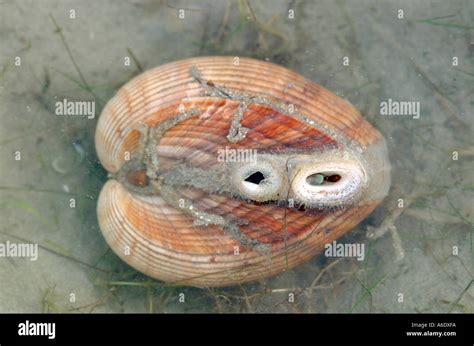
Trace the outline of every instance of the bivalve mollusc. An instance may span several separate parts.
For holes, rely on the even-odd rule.
[[[294,72],[274,64],[246,58],[222,57],[200,57],[169,63],[145,72],[124,85],[106,105],[99,119],[95,137],[97,155],[110,176],[100,194],[97,208],[99,224],[106,241],[120,258],[136,269],[154,278],[176,284],[204,287],[233,285],[266,278],[298,265],[320,252],[324,247],[353,228],[379,204],[388,192],[390,184],[390,167],[384,138],[350,103]]]

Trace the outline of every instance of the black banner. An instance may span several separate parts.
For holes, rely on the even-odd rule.
[[[154,315],[130,314],[119,315],[89,314],[5,314],[0,316],[0,345],[29,344],[113,344],[231,344],[243,343],[274,344],[391,344],[395,345],[412,343],[430,345],[442,344],[457,345],[474,345],[474,315],[452,315],[430,314],[419,315],[405,314],[329,314],[319,315],[311,314],[289,315],[278,314],[270,315],[261,314],[243,315],[224,314],[220,315],[176,314],[158,314]]]

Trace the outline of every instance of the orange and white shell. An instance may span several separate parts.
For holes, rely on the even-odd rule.
[[[272,276],[293,267],[319,253],[324,247],[350,230],[369,214],[387,194],[390,184],[390,169],[385,141],[379,132],[369,124],[351,104],[318,85],[283,67],[253,59],[226,57],[200,57],[169,63],[145,72],[124,85],[106,105],[99,119],[95,137],[98,156],[110,177],[101,191],[97,206],[99,224],[105,239],[119,257],[136,269],[154,278],[176,284],[205,287],[239,284]]]

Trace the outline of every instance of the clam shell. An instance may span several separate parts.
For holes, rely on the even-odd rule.
[[[355,226],[377,206],[388,192],[390,177],[385,141],[379,132],[369,124],[351,104],[318,85],[281,66],[241,57],[237,66],[233,57],[200,57],[169,63],[143,73],[124,85],[106,105],[99,119],[96,134],[96,150],[101,163],[112,175],[101,191],[97,207],[99,224],[105,239],[119,257],[136,269],[152,277],[172,283],[200,286],[225,286],[257,280],[277,274],[307,260],[322,250],[326,244],[340,237]],[[215,179],[215,189],[200,188],[199,178],[193,179],[194,169],[205,178],[205,172],[218,172],[222,165],[216,152],[224,148],[237,149],[254,149],[268,157],[279,156],[279,162],[296,162],[294,167],[281,165],[274,169],[287,178],[281,184],[287,184],[288,195],[279,197],[285,200],[302,195],[292,185],[291,176],[299,177],[301,170],[296,171],[296,167],[311,166],[314,157],[325,157],[318,165],[330,172],[343,168],[364,177],[357,187],[357,198],[348,203],[341,199],[339,204],[291,207],[280,203],[269,203],[256,199],[250,201],[235,194],[219,181],[219,175],[209,176],[209,180]],[[130,158],[141,157],[140,141],[143,135],[139,127],[155,128],[170,123],[153,145],[161,173],[172,172],[175,167],[190,167],[181,175],[191,181],[175,189],[173,197],[168,196],[167,187],[144,190],[130,188],[120,177]],[[248,131],[237,141],[229,140],[230,130],[244,96],[248,101],[239,124]],[[217,222],[200,224],[197,215],[190,213],[190,207],[218,220],[231,220],[238,229],[237,233]],[[194,112],[175,122],[182,110]],[[182,208],[173,203],[177,199],[187,202]],[[232,172],[240,172],[241,165],[237,162]],[[224,93],[215,92],[215,86],[222,88]],[[348,159],[350,164],[340,163]]]

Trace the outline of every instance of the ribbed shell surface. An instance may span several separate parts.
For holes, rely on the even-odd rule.
[[[154,127],[176,117],[181,108],[199,110],[198,114],[179,122],[165,132],[157,145],[157,151],[160,163],[164,169],[183,162],[191,166],[211,170],[218,165],[216,151],[226,146],[233,149],[248,148],[277,153],[293,150],[324,147],[343,147],[353,143],[364,149],[378,142],[382,135],[369,124],[351,104],[318,85],[287,69],[270,63],[240,57],[238,66],[233,57],[201,57],[169,63],[143,73],[124,85],[108,103],[101,114],[96,132],[96,149],[102,165],[111,173],[117,173],[125,163],[127,155],[137,155],[140,136],[138,129],[141,123]],[[321,251],[324,245],[340,237],[360,222],[380,203],[380,199],[366,199],[354,206],[338,210],[302,210],[273,204],[253,203],[224,194],[211,194],[193,187],[183,187],[178,192],[180,197],[189,201],[200,210],[224,217],[229,216],[239,221],[240,231],[248,238],[269,246],[271,251],[265,253],[242,245],[219,225],[196,225],[192,216],[166,203],[160,194],[144,195],[128,189],[115,179],[109,179],[101,191],[98,203],[98,216],[100,227],[107,242],[122,259],[138,270],[158,279],[173,283],[200,286],[223,286],[248,282],[273,275],[299,264]],[[232,144],[226,139],[233,116],[240,101],[216,96],[202,96],[203,86],[190,71],[199,71],[199,78],[211,84],[251,95],[256,95],[276,104],[293,107],[309,121],[303,121],[271,106],[249,103],[240,124],[249,129],[244,139]]]

